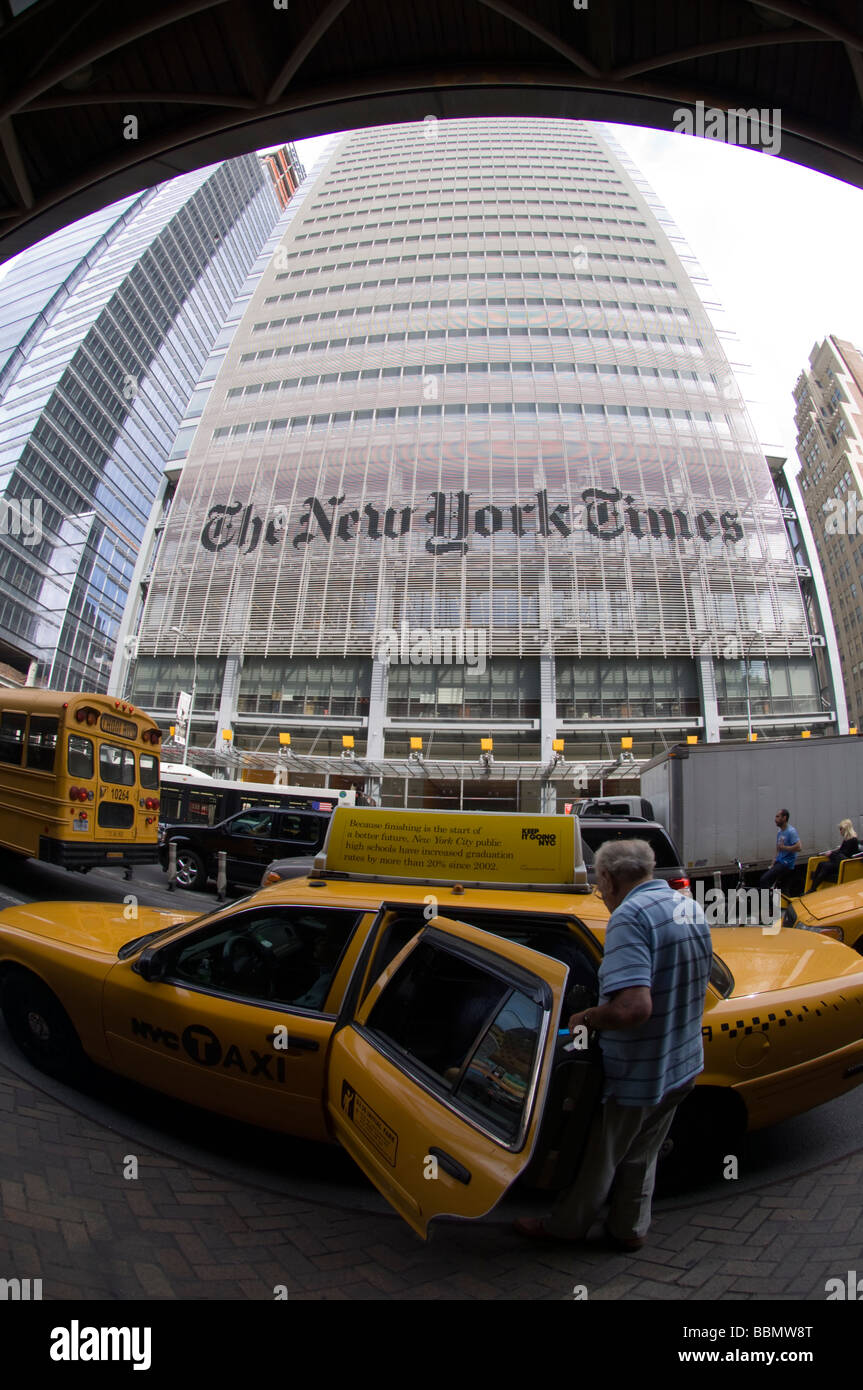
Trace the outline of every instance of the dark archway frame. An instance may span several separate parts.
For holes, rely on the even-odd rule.
[[[781,156],[863,187],[863,41],[860,0],[832,0],[817,6],[784,0],[640,0],[559,0],[296,0],[181,0],[156,6],[149,0],[80,0],[76,15],[63,0],[39,0],[14,16],[25,0],[0,0],[0,224],[0,260],[112,200],[188,170],[279,142],[363,126],[437,118],[520,115],[606,120],[672,130],[677,109],[703,101],[708,108],[780,111]]]

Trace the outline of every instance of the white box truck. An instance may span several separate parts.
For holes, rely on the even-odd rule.
[[[790,823],[797,829],[802,847],[797,864],[804,872],[808,856],[840,843],[839,821],[849,816],[863,840],[863,737],[834,737],[716,744],[678,745],[641,767],[641,794],[651,803],[656,819],[668,829],[691,879],[713,879],[713,874],[735,874],[738,859],[751,871],[767,869],[775,857],[776,836],[775,813],[784,807],[790,811]]]

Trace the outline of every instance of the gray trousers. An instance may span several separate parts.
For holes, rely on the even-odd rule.
[[[658,1154],[671,1126],[676,1108],[694,1087],[694,1081],[666,1094],[657,1106],[649,1107],[622,1106],[611,1097],[600,1105],[593,1119],[583,1159],[575,1183],[558,1197],[546,1227],[550,1233],[564,1238],[579,1239],[585,1237],[610,1193],[609,1213],[606,1224],[608,1231],[618,1239],[645,1236],[649,1228]]]

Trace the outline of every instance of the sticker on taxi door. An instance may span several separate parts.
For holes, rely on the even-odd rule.
[[[374,1110],[363,1099],[347,1081],[343,1079],[341,1093],[341,1109],[347,1117],[391,1166],[395,1168],[398,1149],[398,1136]]]

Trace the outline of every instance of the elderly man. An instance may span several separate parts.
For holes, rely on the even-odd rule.
[[[560,1195],[548,1223],[529,1218],[514,1223],[524,1236],[565,1240],[584,1239],[610,1193],[610,1203],[605,1231],[615,1248],[631,1251],[642,1247],[649,1227],[657,1158],[679,1103],[686,1097],[703,1067],[702,1018],[712,954],[710,935],[703,912],[694,900],[684,900],[662,880],[654,879],[655,857],[645,840],[608,841],[595,856],[597,888],[611,914],[599,976],[600,1003],[569,1018],[569,1027],[598,1031],[604,1066],[604,1096],[591,1125],[583,1161],[574,1185]]]

